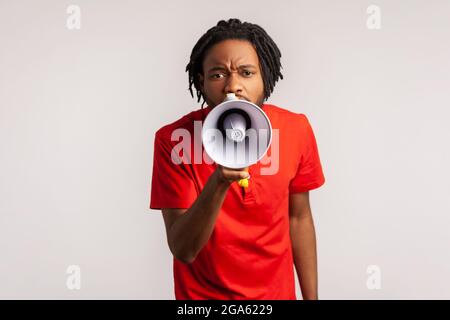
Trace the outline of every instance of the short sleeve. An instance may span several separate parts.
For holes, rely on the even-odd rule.
[[[189,208],[196,199],[197,194],[192,175],[188,169],[189,164],[182,163],[177,164],[172,161],[171,154],[172,148],[168,142],[167,142],[156,133],[154,143],[153,171],[152,175],[150,209],[173,208]]]
[[[300,159],[297,171],[289,186],[289,193],[294,193],[305,192],[319,187],[323,185],[325,181],[315,136],[312,128],[307,118],[304,114],[300,114],[301,118],[301,136],[299,137],[301,142],[300,147]]]

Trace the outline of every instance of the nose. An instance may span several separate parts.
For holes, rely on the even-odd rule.
[[[238,94],[242,93],[242,86],[240,82],[238,74],[235,72],[231,72],[226,83],[225,88],[224,87],[225,94],[229,93],[233,93],[237,95],[240,95]]]

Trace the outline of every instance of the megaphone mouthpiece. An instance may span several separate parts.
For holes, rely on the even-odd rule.
[[[229,93],[225,95],[227,96],[226,97],[224,101],[235,100],[237,100],[237,98],[235,94],[233,93]]]

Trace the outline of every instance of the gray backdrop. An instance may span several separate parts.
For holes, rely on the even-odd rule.
[[[449,201],[450,179],[449,152],[450,10],[450,1],[356,1],[194,1],[36,1],[0,0],[0,298],[49,299],[104,298],[173,299],[172,257],[167,245],[161,212],[148,209],[153,155],[153,136],[158,128],[201,106],[189,95],[185,69],[192,48],[199,37],[219,20],[233,17],[259,24],[271,35],[281,49],[284,80],[278,83],[269,102],[284,108],[307,114],[315,132],[327,182],[323,187],[311,192],[311,203],[316,225],[319,263],[319,298],[324,299],[387,299],[450,298]],[[72,29],[73,8],[75,4],[80,11],[80,29]],[[371,5],[378,5],[380,19],[374,16]],[[76,275],[79,286],[69,285]],[[381,29],[373,29],[375,17]],[[79,268],[75,275],[69,267]]]

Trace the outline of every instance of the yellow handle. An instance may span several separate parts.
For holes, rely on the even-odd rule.
[[[244,178],[246,179],[240,179],[238,182],[239,186],[246,188],[248,187],[249,183],[249,182],[248,178]]]

